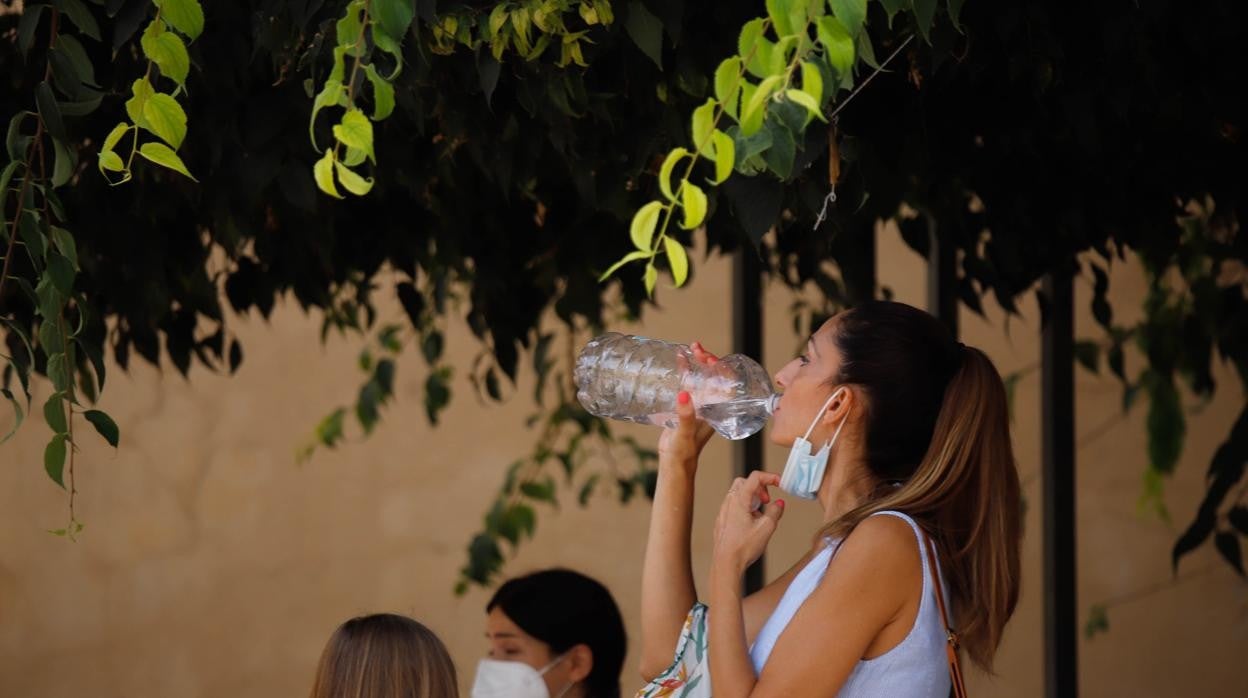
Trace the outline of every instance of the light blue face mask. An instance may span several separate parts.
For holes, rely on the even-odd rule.
[[[788,457],[781,478],[780,487],[791,495],[805,499],[815,499],[825,473],[831,450],[841,431],[848,417],[848,412],[837,427],[830,441],[826,442],[816,454],[811,454],[812,445],[808,439],[825,412],[832,403],[846,388],[841,387],[835,391],[818,412],[804,436],[795,440]]]

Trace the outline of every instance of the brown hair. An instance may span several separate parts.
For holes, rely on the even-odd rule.
[[[839,315],[833,327],[833,340],[843,356],[837,383],[858,386],[867,396],[867,462],[872,475],[880,482],[900,482],[900,487],[880,489],[880,494],[825,526],[818,536],[844,536],[869,515],[886,510],[901,511],[916,519],[936,541],[952,599],[953,623],[968,657],[989,672],[1005,626],[1018,601],[1020,572],[1019,551],[1021,532],[1020,485],[1010,439],[1008,408],[1003,381],[991,361],[981,350],[957,343],[943,325],[921,310],[899,303],[873,301]]]
[[[328,642],[320,658],[310,698],[459,698],[455,670],[445,646],[429,629],[413,619],[393,614],[376,614],[351,619],[339,626]]]

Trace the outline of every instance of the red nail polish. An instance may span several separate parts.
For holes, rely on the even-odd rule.
[[[690,396],[688,392],[682,391],[678,393],[677,398],[678,403],[682,405],[688,404],[690,401]]]
[[[775,501],[777,502],[776,503],[779,508],[783,510],[785,506],[785,502],[783,499],[779,499]]]

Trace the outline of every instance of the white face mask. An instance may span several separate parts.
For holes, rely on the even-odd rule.
[[[566,653],[559,656],[539,670],[523,662],[517,661],[506,661],[484,658],[479,661],[471,694],[471,698],[551,698],[543,677],[546,672],[566,657]],[[570,690],[572,684],[568,684],[553,698],[560,698]]]
[[[848,417],[848,412],[836,429],[830,441],[826,442],[816,454],[811,454],[812,445],[808,440],[814,428],[822,418],[830,404],[845,390],[842,386],[822,406],[804,436],[795,440],[788,457],[781,478],[780,487],[791,495],[806,499],[814,499],[824,476],[831,449]]]

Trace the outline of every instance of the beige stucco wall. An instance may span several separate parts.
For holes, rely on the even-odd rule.
[[[15,441],[0,448],[0,697],[290,696],[306,692],[319,650],[336,624],[355,614],[384,610],[408,613],[430,625],[448,643],[466,687],[482,650],[483,590],[456,599],[451,593],[466,543],[501,480],[503,466],[529,449],[536,436],[522,425],[531,410],[529,376],[507,404],[482,407],[461,375],[442,427],[429,428],[420,401],[424,364],[413,351],[400,362],[396,401],[375,434],[297,466],[292,455],[318,419],[358,389],[357,340],[318,341],[319,321],[286,302],[267,323],[253,316],[232,324],[246,348],[246,361],[233,379],[194,368],[189,380],[136,363],[128,375],[113,369],[102,404],[123,427],[122,448],[114,453],[92,436],[80,439],[78,517],[88,525],[78,544],[42,532],[63,525],[66,500],[40,467],[46,427],[32,420]],[[1176,525],[1135,513],[1145,452],[1142,411],[1118,419],[1119,391],[1113,380],[1078,373],[1080,607],[1169,581],[1169,545],[1200,499],[1203,470],[1243,399],[1230,373],[1222,370],[1218,398],[1191,418],[1183,462],[1165,494]],[[1091,696],[1248,696],[1248,587],[1205,549],[1183,562],[1184,579],[1167,589],[1111,608],[1109,633],[1081,643],[1082,687]],[[623,507],[605,493],[584,511],[567,496],[560,512],[542,511],[536,536],[507,566],[513,574],[560,563],[588,572],[611,587],[635,636],[639,609],[639,572],[648,511],[644,500]],[[1033,373],[1018,385],[1015,439],[1028,500],[1024,595],[999,656],[997,679],[972,676],[976,695],[1042,696],[1038,379]],[[661,309],[647,314],[646,334],[729,346],[728,261],[702,263],[690,289],[661,291]],[[1030,300],[1006,331],[995,307],[986,320],[964,313],[964,339],[987,349],[1005,373],[1038,362],[1037,311]],[[695,571],[703,580],[709,561],[710,524],[731,475],[727,444],[710,445],[700,475],[694,542]],[[890,231],[880,234],[881,280],[901,300],[923,305],[924,266]],[[792,506],[770,550],[771,572],[799,556],[818,520],[813,506]],[[777,368],[796,346],[787,314],[790,293],[772,288],[767,295],[767,364]],[[1137,312],[1143,284],[1137,269],[1119,265],[1112,274],[1116,311],[1123,318]],[[455,323],[448,336],[449,355],[471,357],[477,348],[462,323]],[[652,428],[622,427],[646,441],[658,436]],[[768,447],[768,467],[782,465],[784,452]],[[1095,334],[1089,318],[1080,317],[1080,331]]]

